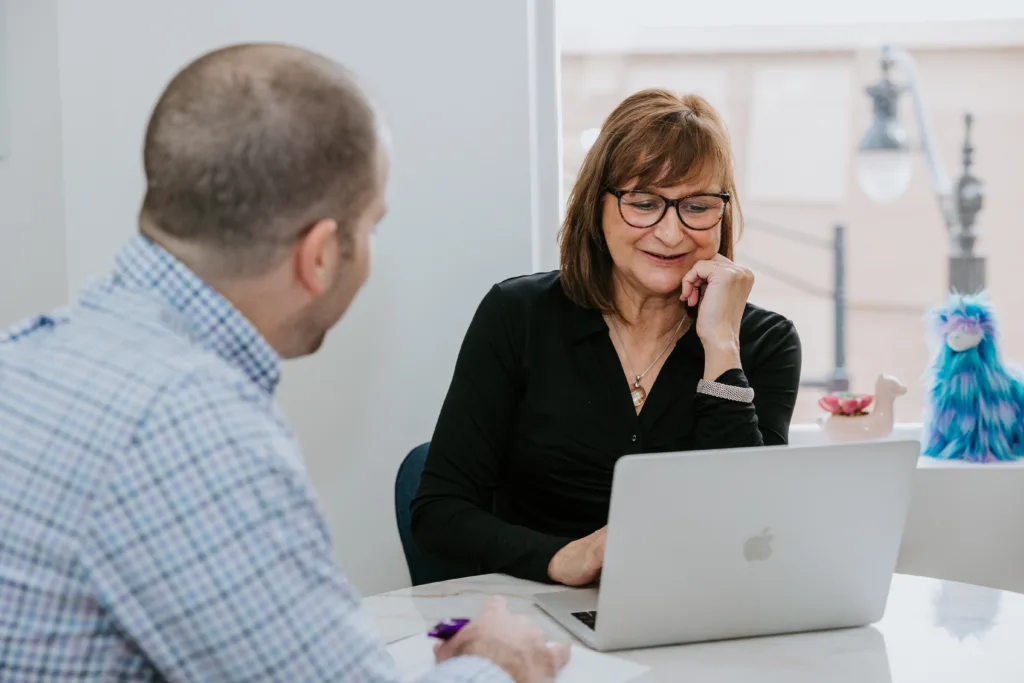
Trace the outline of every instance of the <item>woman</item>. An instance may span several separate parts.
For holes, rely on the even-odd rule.
[[[731,260],[741,221],[729,141],[722,120],[707,102],[694,94],[679,98],[658,89],[629,96],[609,117],[584,162],[570,199],[561,236],[561,271],[512,279],[494,286],[481,303],[465,337],[432,441],[412,515],[413,534],[421,549],[470,573],[501,572],[528,579],[584,586],[600,574],[614,464],[624,454],[785,444],[797,393],[801,361],[800,343],[793,324],[782,316],[747,303],[754,275]]]

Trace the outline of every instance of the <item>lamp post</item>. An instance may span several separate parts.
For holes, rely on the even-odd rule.
[[[806,380],[801,383],[805,386],[824,388],[827,393],[837,393],[849,391],[850,379],[846,369],[846,326],[845,265],[846,260],[845,231],[843,224],[838,223],[833,226],[832,248],[834,281],[831,294],[833,303],[833,368],[831,374],[823,380]]]
[[[756,220],[752,221],[760,231],[803,245],[830,251],[833,261],[833,289],[827,289],[805,280],[780,267],[744,254],[743,260],[757,271],[811,295],[832,300],[833,310],[833,366],[829,374],[820,378],[806,378],[801,380],[801,386],[824,389],[829,394],[849,391],[850,380],[846,367],[846,259],[845,228],[841,223],[834,224],[831,239],[824,239],[798,231]]]
[[[955,186],[951,183],[941,161],[925,114],[915,60],[906,50],[888,46],[882,49],[882,76],[879,82],[865,89],[873,103],[873,119],[859,146],[858,163],[858,179],[866,195],[875,202],[884,203],[896,201],[906,190],[911,179],[911,152],[906,133],[899,121],[898,108],[900,95],[906,91],[910,93],[921,137],[921,149],[928,169],[930,181],[942,215],[950,242],[948,285],[951,290],[962,293],[976,293],[985,288],[985,260],[974,252],[977,235],[974,227],[977,215],[983,206],[984,190],[982,182],[971,173],[974,149],[970,138],[973,118],[969,112],[965,116],[965,139],[963,147],[963,171]],[[889,74],[894,64],[902,67],[908,79],[907,85],[901,87],[892,81]]]

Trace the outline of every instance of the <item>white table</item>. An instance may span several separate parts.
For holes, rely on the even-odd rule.
[[[653,680],[675,683],[1019,683],[1024,680],[1024,595],[933,579],[895,575],[885,616],[878,624],[865,628],[619,652],[618,656],[651,666]],[[495,574],[405,589],[366,598],[365,603],[387,644],[426,631],[442,617],[474,616],[489,595],[503,594],[513,611],[526,613],[555,640],[574,642],[574,638],[532,604],[531,594],[552,588]]]
[[[1006,463],[977,464],[959,461],[943,461],[922,457],[919,462],[913,499],[908,515],[896,571],[903,573],[968,582],[1024,593],[1024,460]],[[829,442],[817,424],[792,425],[789,434],[789,445],[800,446],[824,444]],[[920,441],[923,427],[920,423],[897,423],[888,439]]]

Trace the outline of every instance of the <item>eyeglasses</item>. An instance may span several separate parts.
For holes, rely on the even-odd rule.
[[[700,231],[712,229],[721,222],[730,197],[729,193],[700,193],[676,199],[670,199],[654,193],[631,191],[607,188],[607,192],[617,198],[619,211],[622,218],[628,225],[641,229],[653,227],[662,220],[669,207],[675,207],[681,223],[691,230]]]

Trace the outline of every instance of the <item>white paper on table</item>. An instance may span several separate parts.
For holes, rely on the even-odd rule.
[[[569,662],[557,678],[557,683],[625,683],[636,679],[649,671],[650,667],[642,665],[614,656],[596,652],[581,646],[573,645]],[[436,640],[424,635],[416,635],[393,643],[387,646],[387,650],[393,657],[404,680],[411,681],[426,673],[435,666],[433,647]]]

